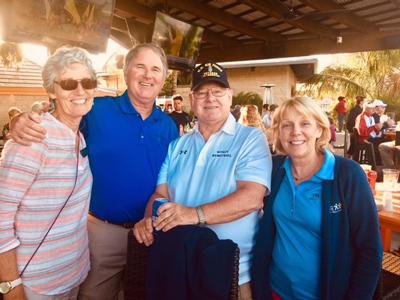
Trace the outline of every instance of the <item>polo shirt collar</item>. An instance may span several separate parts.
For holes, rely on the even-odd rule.
[[[228,134],[233,135],[235,134],[235,129],[236,121],[232,114],[230,112],[229,115],[227,119],[219,131],[213,134],[217,134],[221,132],[224,132]],[[192,131],[200,133],[198,129],[199,126],[198,123],[196,123]]]
[[[124,113],[129,114],[136,114],[140,115],[140,114],[135,108],[132,104],[128,95],[128,90],[127,90],[120,96],[121,98],[121,108]],[[149,117],[149,118],[158,119],[162,119],[162,115],[160,115],[165,113],[161,111],[157,108],[155,101],[154,104],[152,112]]]
[[[314,176],[315,176],[323,180],[333,180],[334,178],[334,172],[335,160],[334,156],[332,152],[326,149],[324,149],[325,155],[324,161],[320,169]],[[287,156],[284,162],[281,167],[281,168],[285,168],[286,172],[290,172],[291,163],[291,159],[290,156]]]

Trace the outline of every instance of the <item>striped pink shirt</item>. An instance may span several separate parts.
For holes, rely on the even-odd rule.
[[[75,182],[77,162],[75,148],[75,133],[65,125],[47,113],[42,116],[41,124],[47,131],[47,138],[40,143],[35,143],[28,147],[22,146],[11,140],[6,144],[0,161],[0,254],[16,247],[18,270],[22,270],[42,239],[71,192]],[[87,217],[92,184],[92,177],[87,156],[79,155],[78,177],[76,186],[67,204],[48,235],[22,276],[23,284],[35,293],[47,295],[54,295],[68,291],[77,286],[85,279],[90,268],[87,229]],[[80,139],[80,149],[86,148],[86,144],[81,134]]]

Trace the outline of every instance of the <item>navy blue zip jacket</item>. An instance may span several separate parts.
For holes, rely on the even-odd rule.
[[[324,180],[322,198],[322,243],[321,295],[320,299],[343,300],[357,299],[362,300],[372,299],[380,275],[383,252],[379,228],[378,216],[374,198],[364,172],[356,162],[335,155],[335,175],[334,180]],[[264,200],[264,214],[260,224],[255,247],[251,273],[252,277],[253,300],[272,299],[269,272],[276,230],[272,214],[272,208],[281,184],[286,174],[285,170],[281,166],[286,157],[280,156],[273,156],[273,166],[271,194]],[[342,204],[340,213],[331,213],[329,208],[338,203]]]

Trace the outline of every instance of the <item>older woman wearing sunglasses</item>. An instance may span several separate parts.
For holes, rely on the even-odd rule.
[[[52,114],[44,113],[41,117],[41,124],[47,131],[47,137],[39,143],[35,143],[28,147],[20,145],[11,140],[6,143],[0,163],[0,292],[8,299],[76,299],[79,285],[87,276],[89,269],[89,252],[86,226],[92,182],[92,177],[87,156],[84,150],[86,145],[79,128],[82,117],[88,113],[92,106],[97,81],[95,72],[85,50],[78,48],[61,48],[47,60],[42,73],[44,87],[51,99],[55,100],[55,108]]]

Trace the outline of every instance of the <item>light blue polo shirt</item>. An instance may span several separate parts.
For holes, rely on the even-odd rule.
[[[215,201],[236,191],[236,181],[249,181],[259,183],[270,189],[270,181],[272,165],[270,153],[266,137],[260,130],[242,125],[236,122],[230,113],[228,118],[221,130],[213,134],[206,143],[203,137],[198,130],[197,123],[191,132],[172,142],[169,147],[167,156],[160,170],[157,184],[167,183],[170,196],[172,200],[189,207],[193,207]],[[259,211],[254,211],[248,215],[233,222],[208,226],[214,230],[220,239],[231,239],[240,246],[239,285],[250,281],[249,271],[255,234],[258,228]]]
[[[282,166],[286,171],[286,175],[282,183],[273,206],[273,215],[277,230],[273,251],[273,259],[270,268],[271,288],[284,299],[319,299],[320,297],[322,239],[321,235],[322,205],[321,201],[323,180],[333,180],[335,160],[334,155],[329,151],[325,149],[325,158],[320,170],[310,180],[300,183],[296,188],[291,172],[291,160],[288,156]]]

